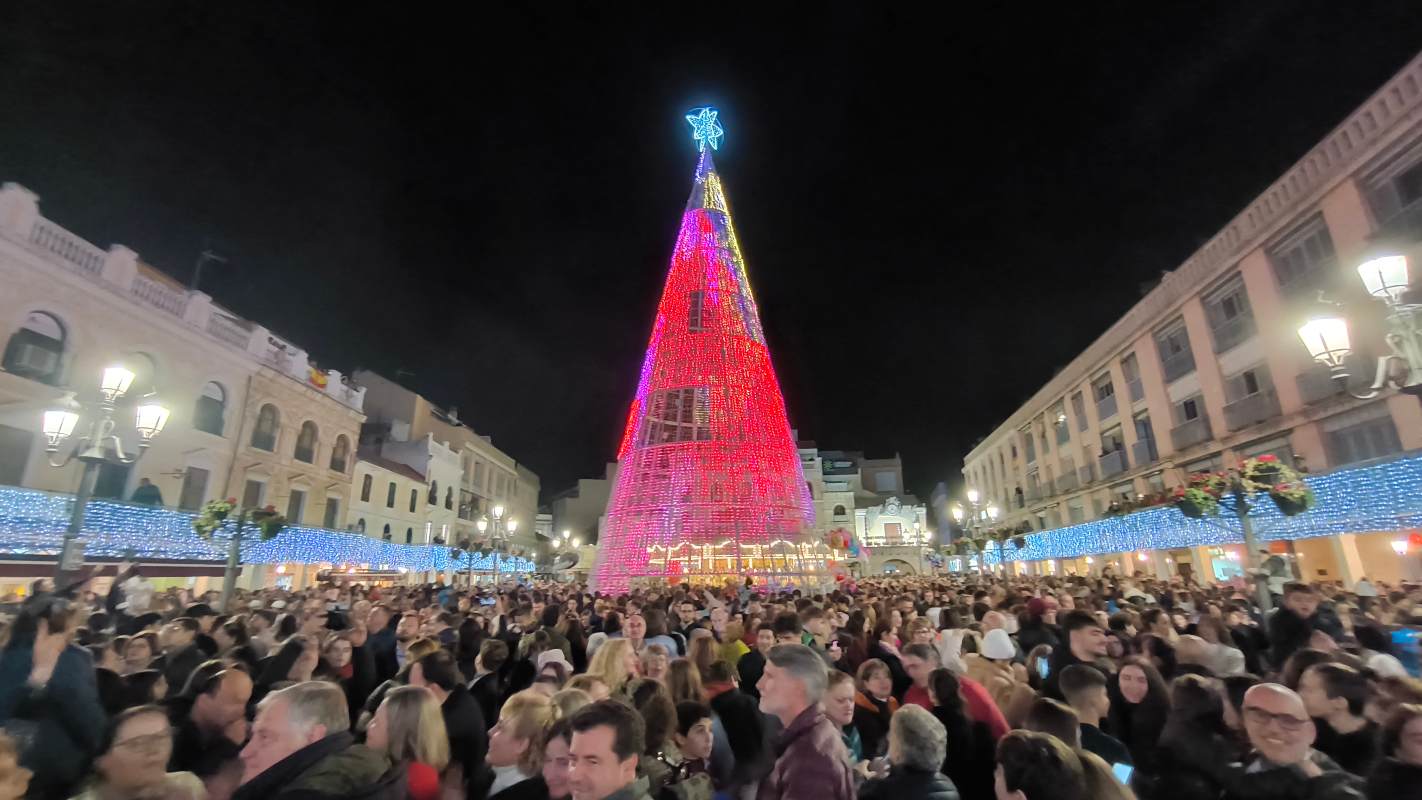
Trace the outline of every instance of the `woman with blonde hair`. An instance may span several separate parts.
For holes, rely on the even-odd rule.
[[[642,676],[658,680],[665,680],[670,658],[669,651],[662,645],[653,643],[645,646],[641,651],[640,666]]]
[[[501,709],[499,719],[490,731],[487,762],[491,768],[471,782],[468,797],[474,800],[547,800],[548,789],[541,772],[544,734],[557,717],[557,709],[546,696],[536,691],[526,690],[510,696]]]
[[[602,681],[613,695],[620,695],[628,680],[638,676],[640,664],[637,654],[630,641],[626,639],[609,639],[597,652],[589,664],[588,673]]]
[[[427,688],[401,685],[388,691],[371,719],[366,731],[366,745],[372,749],[385,753],[394,761],[406,763],[408,796],[412,800],[436,800],[440,795],[440,774],[450,762],[449,742],[440,703]]]
[[[743,641],[745,634],[745,626],[738,620],[729,620],[727,624],[722,638],[722,642],[719,646],[719,658],[734,667],[742,656],[750,652],[749,646]]]
[[[670,665],[665,683],[669,691],[673,703],[689,700],[702,703],[706,702],[704,689],[698,668],[690,659],[678,659]]]

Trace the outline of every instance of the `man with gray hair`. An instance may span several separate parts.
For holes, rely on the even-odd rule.
[[[304,798],[341,798],[345,800],[399,800],[405,796],[404,768],[393,766],[388,756],[354,742],[351,732],[346,696],[337,684],[321,681],[307,681],[268,694],[259,704],[250,740],[240,753],[243,766],[242,784],[233,795],[233,800],[266,800],[299,794]]]
[[[757,686],[760,693],[760,711],[779,719],[785,728],[775,747],[777,759],[773,768],[760,783],[756,800],[853,800],[855,792],[848,754],[836,725],[827,718],[819,705],[828,683],[827,667],[814,650],[802,644],[780,644],[770,649],[762,676]]]
[[[906,705],[895,712],[891,718],[888,740],[888,758],[891,769],[888,776],[868,781],[859,789],[860,800],[904,800],[908,798],[925,798],[929,800],[959,800],[960,795],[953,782],[940,771],[947,754],[947,733],[943,724],[928,711],[916,705]]]

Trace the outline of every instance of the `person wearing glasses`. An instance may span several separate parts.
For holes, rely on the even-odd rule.
[[[1313,748],[1317,731],[1301,696],[1280,684],[1263,683],[1252,688],[1246,693],[1243,705],[1243,721],[1252,752],[1242,770],[1225,776],[1226,800],[1248,800],[1297,797],[1313,800],[1360,800],[1364,799],[1362,778],[1348,773],[1330,758]]]
[[[159,706],[147,705],[127,709],[111,719],[104,734],[102,752],[94,761],[95,773],[93,780],[72,800],[123,800],[158,797],[168,800],[201,800],[207,796],[203,783],[192,772],[168,772],[167,767],[172,751],[172,732],[167,713]]]

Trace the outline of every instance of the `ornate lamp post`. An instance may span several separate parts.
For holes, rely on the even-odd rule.
[[[121,366],[110,366],[103,371],[99,388],[100,400],[86,405],[75,401],[73,393],[66,393],[57,407],[46,411],[43,416],[42,429],[47,441],[46,450],[51,467],[63,468],[76,459],[83,464],[80,482],[65,534],[56,575],[76,570],[82,565],[83,551],[78,539],[82,529],[86,507],[91,497],[100,469],[104,464],[129,465],[139,460],[165,425],[170,411],[150,397],[143,399],[136,408],[135,429],[140,437],[138,453],[126,454],[118,434],[115,416],[117,402],[126,394],[135,376],[131,371]],[[62,459],[56,460],[54,456],[74,433],[82,417],[87,418],[89,427]]]
[[[518,521],[511,517],[506,518],[504,505],[498,504],[491,509],[492,521],[486,516],[477,521],[476,526],[482,537],[487,532],[495,559],[494,568],[494,581],[496,586],[500,582],[501,556],[507,545],[507,539],[517,531]],[[472,584],[472,561],[471,563],[471,586]]]
[[[981,542],[983,529],[995,522],[1000,515],[1000,510],[994,502],[984,500],[976,489],[969,488],[966,493],[966,506],[956,503],[949,509],[955,523],[967,531],[970,539]],[[980,573],[985,572],[985,549],[980,549],[978,559]],[[1002,551],[999,545],[999,556],[1001,561]]]
[[[1330,369],[1332,378],[1341,384],[1350,395],[1359,399],[1373,399],[1391,385],[1403,392],[1422,397],[1422,304],[1408,300],[1409,268],[1407,256],[1388,251],[1363,262],[1357,269],[1367,292],[1385,304],[1388,332],[1383,339],[1391,352],[1378,358],[1373,382],[1364,393],[1346,387],[1349,374],[1345,361],[1352,351],[1347,321],[1339,315],[1322,315],[1312,318],[1297,330],[1312,358]]]

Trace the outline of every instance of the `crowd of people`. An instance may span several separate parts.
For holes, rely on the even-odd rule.
[[[711,800],[1222,800],[1422,799],[1422,689],[1413,642],[1422,613],[1418,587],[1289,583],[1265,612],[1247,588],[1123,577],[888,577],[836,584],[832,590],[767,588],[752,584],[648,586],[610,597],[569,582],[506,583],[497,587],[329,585],[296,591],[268,588],[235,594],[227,604],[180,589],[159,590],[128,564],[102,596],[80,580],[58,589],[44,581],[5,618],[0,655],[0,800],[274,800]]]

